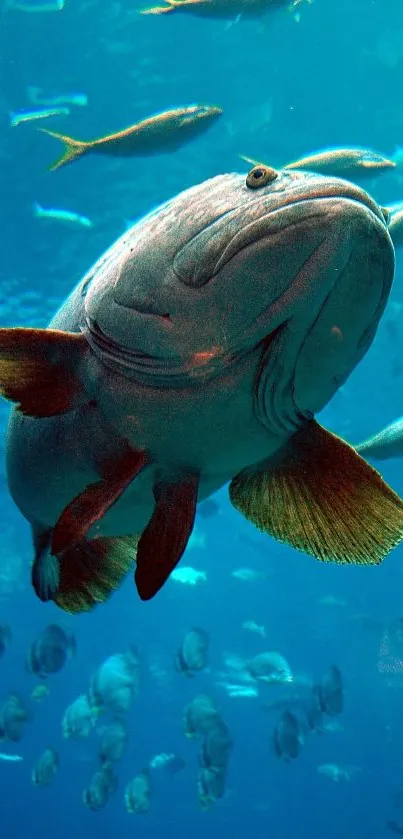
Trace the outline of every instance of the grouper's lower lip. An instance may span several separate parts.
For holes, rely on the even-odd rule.
[[[91,348],[105,366],[143,385],[159,387],[188,387],[194,383],[199,384],[215,378],[220,375],[224,367],[240,359],[252,349],[243,347],[237,352],[229,350],[226,354],[208,356],[200,352],[200,358],[196,360],[197,353],[188,357],[148,354],[139,349],[129,349],[110,338],[99,326],[95,321],[87,317],[87,326],[83,331]],[[267,335],[265,341],[265,347],[269,342],[271,336]],[[273,338],[279,332],[277,328],[273,333]],[[252,347],[253,352],[257,347]]]
[[[131,360],[148,360],[152,361],[162,360],[162,358],[157,356],[151,356],[140,349],[136,349],[125,347],[112,339],[110,336],[105,333],[95,321],[87,317],[86,319],[88,330],[87,334],[90,339],[90,343],[96,346],[98,350],[112,356],[117,359],[120,358],[123,364],[125,360],[129,366]],[[131,308],[130,311],[138,311]]]

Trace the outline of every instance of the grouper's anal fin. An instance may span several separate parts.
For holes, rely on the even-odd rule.
[[[139,595],[142,600],[150,600],[165,583],[179,561],[186,547],[194,525],[199,481],[199,474],[185,476],[178,482],[163,481],[154,486],[155,507],[151,519],[142,534],[138,545],[135,580]]]
[[[89,611],[98,604],[106,601],[120,585],[126,575],[134,566],[139,535],[83,539],[56,556],[51,554],[52,529],[38,529],[34,528],[35,559],[32,568],[32,582],[36,595],[43,601],[53,601],[63,610],[72,614]]]
[[[87,486],[83,492],[74,498],[61,514],[55,526],[53,533],[51,551],[53,555],[59,555],[77,543],[82,541],[92,526],[103,517],[108,510],[115,504],[124,491],[137,476],[148,462],[148,457],[146,452],[124,445],[123,451],[108,462],[102,463],[101,469],[103,477],[99,480]]]
[[[278,463],[247,470],[235,477],[230,484],[230,498],[233,505],[260,530],[320,560],[344,564],[377,565],[403,538],[403,501],[383,480],[379,473],[365,462],[345,441],[320,426],[315,420],[307,422],[291,439]]]
[[[67,412],[91,400],[86,394],[76,372],[79,363],[85,353],[89,351],[88,343],[81,333],[72,333],[51,329],[17,328],[0,328],[0,395],[17,404],[17,410],[22,414],[36,418],[53,416]]]
[[[58,558],[60,566],[58,587],[53,599],[57,605],[65,611],[73,614],[88,611],[98,604],[106,601],[110,596],[121,584],[127,573],[133,568],[136,557],[136,549],[139,536],[135,534],[130,536],[102,537],[89,540],[85,539],[68,549]]]

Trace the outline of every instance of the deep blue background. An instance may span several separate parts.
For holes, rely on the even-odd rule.
[[[50,696],[34,708],[34,719],[16,750],[25,758],[21,764],[0,763],[0,826],[6,838],[65,839],[87,835],[151,838],[223,836],[238,839],[246,837],[364,839],[386,836],[385,819],[394,816],[393,792],[403,780],[403,675],[388,677],[378,671],[379,634],[367,630],[355,616],[363,612],[386,624],[401,614],[403,602],[403,548],[398,548],[379,570],[324,567],[259,535],[230,508],[224,490],[219,494],[220,516],[196,522],[206,539],[205,547],[192,547],[183,562],[207,571],[208,582],[192,589],[171,581],[151,604],[140,604],[131,580],[102,609],[73,619],[36,600],[29,586],[30,541],[28,529],[13,506],[1,476],[0,619],[12,625],[14,641],[0,664],[0,703],[10,689],[29,695],[36,681],[23,670],[27,645],[47,623],[56,620],[75,633],[78,650],[63,672],[49,680]],[[403,9],[401,0],[321,0],[302,6],[299,24],[286,11],[259,21],[229,24],[184,16],[140,17],[132,0],[67,0],[63,13],[31,14],[4,9],[0,12],[0,324],[43,326],[91,262],[123,231],[125,224],[190,185],[220,172],[247,170],[237,156],[239,152],[277,165],[326,145],[361,145],[390,155],[403,140]],[[270,734],[277,717],[261,708],[261,699],[229,699],[215,683],[226,651],[247,656],[267,648],[283,652],[295,672],[318,678],[330,663],[338,663],[347,684],[343,731],[309,739],[292,766],[278,762],[273,753]],[[59,145],[28,124],[10,129],[8,112],[31,107],[26,94],[27,85],[42,87],[45,93],[86,92],[88,108],[73,108],[69,117],[49,120],[47,126],[85,139],[115,131],[164,108],[198,101],[221,104],[225,114],[210,132],[176,155],[124,160],[91,157],[50,175],[45,168],[59,154]],[[78,744],[61,738],[61,720],[65,707],[86,688],[92,671],[109,654],[124,650],[131,641],[139,646],[142,664],[142,689],[129,715],[130,747],[119,768],[120,786],[115,798],[102,813],[90,813],[81,802],[81,792],[94,770],[98,736]],[[399,252],[393,293],[372,350],[320,418],[326,425],[355,441],[403,413],[402,378],[403,251]],[[183,736],[181,718],[183,706],[200,690],[215,694],[235,738],[225,798],[208,814],[199,812],[196,793],[197,747]],[[122,795],[126,783],[159,751],[176,751],[186,759],[186,770],[172,780],[155,772],[152,808],[148,817],[127,816]],[[173,670],[173,656],[184,632],[196,623],[211,633],[210,671],[188,681]],[[37,791],[30,782],[31,765],[48,744],[60,749],[61,768],[52,788]],[[87,214],[96,224],[91,230],[33,218],[34,202]],[[398,169],[368,186],[382,204],[403,198],[402,175]],[[316,772],[325,761],[361,767],[350,783],[335,784]],[[243,583],[231,576],[231,569],[247,565],[268,575],[257,583]],[[397,490],[403,492],[400,462],[385,465],[383,472]],[[241,630],[242,621],[252,619],[266,626],[266,641]],[[318,601],[331,593],[347,605],[327,608]],[[151,673],[157,665],[167,672],[161,683]],[[3,425],[9,409],[2,403],[0,417]]]

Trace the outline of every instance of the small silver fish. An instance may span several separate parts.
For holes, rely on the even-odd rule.
[[[330,594],[323,597],[318,600],[318,602],[320,605],[336,607],[347,607],[347,602]]]
[[[266,635],[266,631],[263,625],[259,625],[254,621],[244,621],[242,624],[242,628],[247,631],[252,632],[259,635],[264,638]]]
[[[30,102],[35,105],[40,105],[52,108],[57,108],[66,105],[72,105],[82,107],[86,106],[88,103],[88,98],[86,94],[80,93],[69,93],[51,96],[43,96],[41,92],[41,88],[34,86],[29,86],[25,89]]]
[[[399,417],[398,419],[384,428],[376,434],[365,440],[356,446],[356,451],[364,457],[368,456],[376,460],[383,460],[398,457],[403,457],[403,417]]]
[[[358,148],[330,148],[317,151],[284,165],[285,170],[307,171],[332,176],[357,179],[372,178],[396,167],[396,162],[373,150]],[[239,156],[248,163],[255,165],[265,165],[243,155]]]
[[[55,116],[66,116],[70,114],[70,109],[66,107],[60,107],[56,108],[44,108],[39,110],[29,111],[23,111],[18,113],[14,112],[9,112],[10,123],[11,127],[16,127],[23,123],[49,118]]]
[[[231,572],[231,576],[244,582],[254,582],[265,577],[268,576],[251,568],[247,567],[241,567]]]
[[[368,149],[356,148],[331,148],[318,151],[285,165],[284,169],[311,171],[334,176],[361,178],[365,177],[372,178],[396,166],[395,162],[381,154]]]
[[[318,766],[318,773],[323,775],[336,782],[340,782],[341,780],[350,781],[353,775],[360,771],[360,768],[356,766],[347,766],[343,767],[336,764],[329,763]]]
[[[23,0],[6,0],[5,5],[6,9],[32,13],[43,13],[63,10],[65,4],[65,0],[52,0],[51,2],[39,3],[35,3],[23,2]]]
[[[52,219],[69,223],[78,224],[87,227],[93,227],[93,223],[89,218],[74,212],[62,209],[52,208],[44,208],[35,202],[33,206],[33,210],[35,218],[43,218]]]

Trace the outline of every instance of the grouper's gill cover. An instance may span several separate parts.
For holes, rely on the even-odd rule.
[[[136,584],[142,600],[150,598],[162,586],[183,553],[193,526],[196,504],[231,479],[230,500],[255,526],[322,560],[376,564],[403,537],[403,504],[377,473],[343,441],[321,428],[312,416],[325,405],[369,347],[388,296],[394,272],[394,251],[381,210],[365,192],[346,182],[298,172],[278,172],[257,166],[248,176],[222,175],[184,192],[135,225],[96,264],[60,310],[48,330],[0,329],[0,382],[3,394],[18,404],[10,424],[7,447],[8,479],[13,497],[32,526],[35,549],[33,583],[38,595],[72,612],[87,609],[107,598],[136,560]]]

